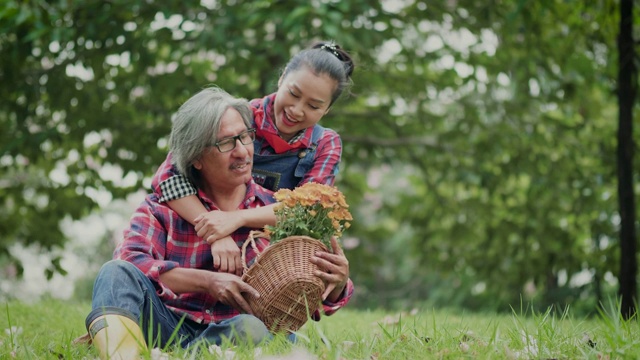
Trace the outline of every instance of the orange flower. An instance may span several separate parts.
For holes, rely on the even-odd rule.
[[[277,220],[275,226],[268,226],[264,229],[269,232],[272,244],[291,235],[305,235],[318,239],[330,248],[330,237],[335,236],[340,237],[344,229],[350,227],[349,221],[353,220],[344,196],[337,188],[328,185],[313,183],[307,183],[293,190],[281,189],[274,194],[274,198],[279,202],[274,208]]]

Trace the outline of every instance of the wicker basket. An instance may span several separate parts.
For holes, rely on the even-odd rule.
[[[290,236],[268,247],[261,253],[257,250],[253,236],[265,237],[261,234],[252,232],[243,246],[242,255],[244,270],[242,280],[257,290],[261,296],[258,298],[248,295],[248,302],[257,317],[262,320],[272,333],[297,331],[320,306],[325,288],[324,282],[313,273],[319,268],[308,260],[318,251],[327,251],[327,247],[321,241],[305,236]],[[246,258],[246,248],[250,243],[256,253],[256,259],[252,266],[247,268]]]

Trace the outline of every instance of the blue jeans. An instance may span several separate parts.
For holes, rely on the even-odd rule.
[[[180,324],[181,317],[167,308],[156,294],[156,286],[134,265],[124,260],[112,260],[103,265],[96,279],[93,290],[92,310],[85,320],[87,328],[97,318],[103,315],[117,315],[126,316],[141,325],[141,329],[148,344],[153,347],[166,347],[176,331],[171,343],[177,343],[184,348],[188,347],[200,341],[220,345],[225,337],[235,343],[248,342],[255,344],[270,340],[274,337],[261,320],[252,315],[244,314],[216,323],[202,324],[186,319]],[[292,333],[290,340],[295,341],[295,337]]]

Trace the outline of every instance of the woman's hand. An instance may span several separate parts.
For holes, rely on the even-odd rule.
[[[336,302],[342,293],[349,279],[349,263],[345,255],[336,238],[332,236],[331,243],[334,253],[324,252],[318,252],[309,260],[320,268],[316,271],[315,275],[322,279],[326,285],[326,289],[322,297],[323,300],[327,300],[331,302]]]
[[[235,274],[239,276],[242,275],[243,267],[241,257],[241,251],[234,240],[229,236],[227,236],[218,240],[211,244],[211,251],[213,258],[213,265],[215,270],[226,273]]]
[[[215,241],[233,233],[236,230],[242,226],[239,212],[229,212],[217,210],[213,210],[206,213],[202,213],[194,219],[196,234],[210,244],[214,243]]]

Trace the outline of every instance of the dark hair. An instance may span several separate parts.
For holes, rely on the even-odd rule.
[[[355,66],[351,56],[338,45],[332,42],[316,42],[307,49],[300,52],[293,57],[286,66],[282,76],[285,77],[291,72],[299,69],[305,65],[312,71],[317,74],[327,74],[338,83],[338,85],[332,95],[331,105],[338,99],[345,89],[351,85],[351,76],[354,70]]]

